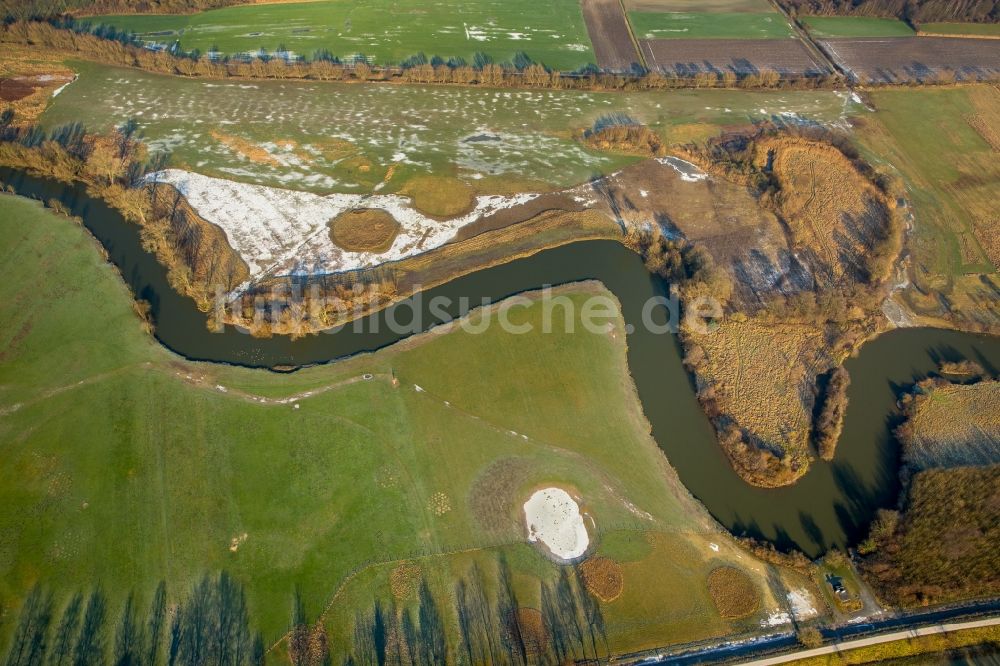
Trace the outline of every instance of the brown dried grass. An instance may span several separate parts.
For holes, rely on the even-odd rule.
[[[691,334],[690,340],[700,348],[705,358],[694,368],[701,395],[710,394],[719,412],[744,431],[763,448],[783,453],[798,461],[803,468],[807,465],[810,422],[815,399],[813,391],[816,375],[832,366],[833,361],[827,352],[828,340],[823,329],[809,325],[763,323],[755,320],[740,321],[730,318],[721,323],[716,330],[702,334]]]
[[[392,215],[382,209],[360,209],[343,212],[329,222],[331,240],[340,247],[348,251],[382,253],[390,249],[401,227]]]
[[[603,557],[594,557],[587,560],[580,565],[580,570],[585,584],[588,590],[604,602],[612,602],[622,594],[624,581],[622,570],[619,564],[611,559]]]
[[[903,460],[916,470],[939,466],[982,465],[1000,462],[1000,391],[1000,382],[990,380],[968,385],[945,383],[927,388],[907,406],[908,420],[897,432],[903,444]]]
[[[40,49],[5,43],[0,58],[0,79],[3,83],[0,93],[0,107],[13,109],[15,113],[15,124],[22,125],[32,124],[45,110],[55,89],[73,80],[74,73],[63,64],[62,57],[46,49]]]
[[[732,619],[745,617],[755,612],[759,608],[760,600],[759,592],[748,575],[742,571],[733,567],[726,566],[714,569],[708,576],[708,587],[709,593],[719,613],[723,618]]]
[[[756,160],[761,165],[765,164],[769,155],[773,155],[773,172],[781,188],[775,199],[776,208],[788,225],[791,243],[797,251],[810,257],[818,280],[828,286],[859,281],[867,279],[866,255],[873,246],[877,231],[892,222],[884,197],[864,175],[834,145],[797,138],[781,137],[758,142]]]
[[[518,628],[526,651],[528,655],[537,656],[545,653],[548,648],[549,636],[541,612],[533,608],[518,608],[517,613]]]
[[[211,137],[237,154],[255,163],[273,166],[281,166],[281,162],[276,157],[260,146],[250,141],[243,138],[223,133],[217,130],[212,130],[210,133]]]
[[[398,565],[390,574],[390,587],[393,597],[398,601],[402,601],[407,600],[414,596],[421,578],[422,570],[420,566],[413,562],[406,561]]]

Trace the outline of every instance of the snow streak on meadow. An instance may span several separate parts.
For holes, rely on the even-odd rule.
[[[135,116],[152,148],[172,151],[172,166],[239,181],[320,192],[372,192],[395,167],[388,192],[412,174],[456,175],[469,181],[498,176],[540,181],[563,188],[624,166],[633,158],[587,151],[574,137],[573,131],[591,126],[601,115],[624,112],[651,126],[699,123],[736,124],[747,120],[801,118],[835,123],[844,111],[844,101],[831,92],[748,93],[741,91],[685,91],[627,94],[421,86],[332,84],[269,81],[241,82],[188,80],[82,63],[80,79],[57,97],[43,119],[50,125],[78,120],[98,131]]]

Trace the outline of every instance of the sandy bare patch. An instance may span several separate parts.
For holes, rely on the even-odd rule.
[[[528,530],[528,541],[533,542],[540,542],[555,556],[563,560],[570,560],[583,556],[589,544],[589,537],[578,504],[567,492],[559,488],[545,488],[534,493],[524,505],[525,518]]]

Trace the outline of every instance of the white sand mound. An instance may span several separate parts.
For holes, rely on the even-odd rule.
[[[204,219],[222,228],[232,246],[249,266],[251,282],[265,275],[324,274],[365,268],[415,255],[442,245],[453,238],[458,229],[496,211],[523,204],[535,198],[537,194],[520,194],[513,196],[479,196],[473,211],[464,216],[442,221],[431,219],[413,209],[408,198],[396,195],[334,194],[323,196],[312,193],[230,181],[176,169],[169,169],[149,175],[148,180],[173,185]],[[329,237],[328,221],[345,211],[359,207],[383,209],[401,224],[401,230],[388,251],[378,254],[367,252],[350,252],[336,246]]]
[[[589,537],[578,504],[567,492],[559,488],[547,488],[535,492],[524,505],[524,509],[529,541],[534,542],[539,541],[547,547],[552,554],[561,559],[568,560],[578,558],[584,554],[589,544]]]

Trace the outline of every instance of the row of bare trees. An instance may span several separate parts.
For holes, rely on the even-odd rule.
[[[727,70],[668,75],[659,72],[638,70],[628,74],[605,73],[592,65],[573,72],[554,71],[522,54],[513,63],[496,63],[482,53],[471,65],[460,59],[427,58],[421,54],[407,60],[405,66],[373,66],[360,56],[345,64],[326,52],[319,52],[309,61],[274,56],[221,58],[216,54],[180,54],[144,48],[131,34],[100,26],[96,28],[67,19],[57,21],[20,20],[5,24],[0,29],[0,41],[48,48],[75,53],[109,64],[174,75],[205,78],[231,78],[378,81],[514,87],[617,90],[726,87],[731,88],[816,88],[836,83],[837,77],[821,75],[814,76],[784,75],[772,70],[737,73]]]

